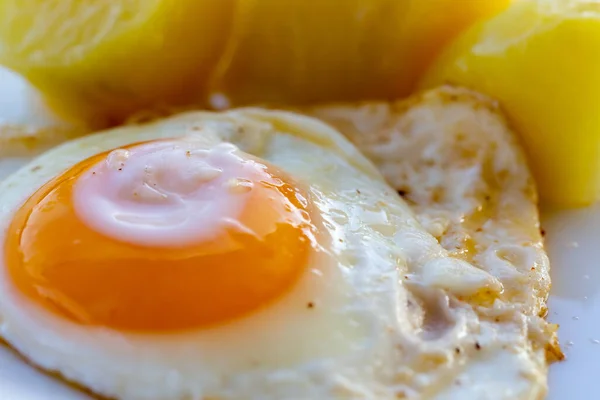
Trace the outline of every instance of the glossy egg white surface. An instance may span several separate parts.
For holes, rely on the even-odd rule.
[[[596,264],[600,254],[596,239],[600,234],[600,207],[591,207],[586,209],[566,211],[558,210],[545,210],[542,215],[542,222],[547,234],[547,246],[552,265],[553,288],[551,294],[549,320],[560,324],[559,335],[568,360],[550,367],[549,391],[548,400],[558,400],[566,398],[581,399],[589,398],[590,393],[597,393],[600,388],[600,381],[596,378],[595,367],[600,359],[600,296],[600,275]],[[0,397],[18,400],[58,399],[65,400],[88,399],[88,395],[67,386],[62,382],[33,368],[8,348],[0,348]],[[0,93],[16,100],[3,102],[2,116],[11,115],[11,107],[25,101],[27,96],[20,86],[12,84],[12,79],[3,76],[0,85]],[[5,158],[0,161],[0,177],[10,174],[27,160],[10,160]]]
[[[425,391],[430,384],[443,385],[444,368],[454,363],[454,347],[472,347],[469,332],[477,322],[475,314],[462,304],[450,304],[447,296],[468,296],[501,291],[501,284],[492,276],[460,260],[449,258],[446,250],[418,224],[410,209],[386,183],[376,170],[341,134],[319,121],[289,113],[248,109],[217,114],[199,112],[184,114],[150,124],[120,128],[73,141],[49,151],[1,183],[0,240],[4,240],[11,217],[33,191],[74,164],[96,154],[136,142],[190,135],[210,146],[229,141],[241,150],[272,163],[306,186],[325,228],[316,236],[320,250],[311,255],[308,268],[291,292],[271,305],[244,318],[211,328],[192,330],[179,334],[136,334],[80,325],[58,318],[30,302],[9,283],[4,268],[0,274],[0,335],[37,366],[56,372],[98,394],[126,399],[173,399],[214,397],[227,399],[360,398],[390,398]],[[423,316],[431,306],[431,316],[445,325],[430,338],[422,329],[436,329]],[[423,306],[415,304],[416,293],[423,296]],[[432,363],[439,367],[429,373],[424,367]]]

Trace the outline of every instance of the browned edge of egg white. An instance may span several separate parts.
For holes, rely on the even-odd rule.
[[[392,119],[399,119],[414,107],[426,107],[429,102],[443,106],[450,105],[454,103],[462,103],[475,111],[484,110],[500,118],[503,125],[511,134],[506,136],[506,140],[520,146],[519,139],[514,134],[515,130],[498,101],[466,88],[447,84],[436,88],[416,93],[408,98],[391,101],[383,101],[379,100],[352,102],[342,102],[290,108],[290,110],[321,119],[341,132],[369,157],[369,144],[390,134],[386,131],[388,122]],[[376,130],[365,140],[361,139],[365,132],[357,127],[350,128],[351,132],[345,132],[344,127],[355,123],[350,118],[340,117],[334,113],[332,117],[327,113],[327,109],[344,108],[355,111],[372,106],[388,106],[391,113],[385,122],[382,132]],[[412,198],[409,187],[403,186],[399,183],[389,182],[407,202],[418,213],[420,207],[430,208],[454,213],[458,211],[434,196],[423,203],[418,198]],[[547,363],[564,360],[565,356],[561,351],[556,332],[558,328],[557,324],[547,323],[545,331],[549,339],[544,345],[545,354]],[[452,222],[453,228],[464,233],[479,232],[482,227],[481,215],[475,214],[458,223]],[[472,252],[461,250],[468,250],[468,242],[459,248],[448,250],[452,256],[462,258],[471,263]],[[538,207],[538,199],[535,183],[532,178],[528,185],[524,187],[526,196]],[[487,209],[497,209],[500,205],[498,196],[486,195],[484,200]],[[548,311],[545,303],[540,309],[537,315],[542,318],[546,319]],[[535,240],[543,244],[544,239],[542,231],[538,231]],[[551,289],[549,284],[548,291],[542,299],[546,303]],[[523,160],[527,166],[527,161],[524,156],[519,154]],[[498,185],[496,192],[501,192],[502,187]],[[537,210],[537,221],[539,224],[539,211]]]

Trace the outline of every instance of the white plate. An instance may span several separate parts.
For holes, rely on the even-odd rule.
[[[553,365],[550,371],[550,400],[598,398],[600,391],[600,377],[596,369],[600,363],[600,205],[585,209],[565,211],[548,211],[543,214],[542,224],[547,232],[546,241],[552,268],[552,288],[549,306],[549,319],[553,322],[560,324],[559,337],[567,358],[564,362]]]
[[[553,286],[549,306],[549,320],[560,325],[559,335],[563,349],[567,357],[566,361],[552,366],[550,372],[550,392],[548,400],[583,399],[594,397],[600,392],[600,379],[594,367],[600,365],[600,206],[585,209],[564,211],[547,211],[543,213],[542,224],[546,232],[547,245],[552,265]],[[4,347],[0,346],[0,399],[15,400],[71,400],[90,399],[85,395],[73,390],[29,366]],[[39,96],[17,76],[0,69],[0,122],[47,124],[56,122],[44,108]],[[0,179],[8,171],[19,165],[22,160],[0,160]]]

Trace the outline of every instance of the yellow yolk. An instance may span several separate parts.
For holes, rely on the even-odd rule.
[[[81,324],[103,326],[121,330],[150,331],[170,331],[190,329],[224,323],[256,311],[288,292],[306,268],[311,245],[309,206],[306,195],[278,170],[261,163],[262,171],[274,184],[265,181],[251,182],[252,190],[232,190],[230,195],[247,195],[243,208],[237,215],[233,224],[226,229],[216,230],[215,235],[187,241],[181,245],[149,246],[122,240],[100,232],[82,219],[74,204],[74,192],[83,175],[107,160],[108,152],[82,162],[40,188],[17,212],[11,224],[5,247],[6,266],[16,288],[44,308]],[[211,198],[215,202],[221,202],[221,198]]]

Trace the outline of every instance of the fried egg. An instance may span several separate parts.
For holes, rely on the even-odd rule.
[[[477,311],[463,299],[480,298],[491,303],[503,293],[503,283],[489,273],[449,254],[420,224],[409,207],[376,170],[340,133],[315,119],[283,112],[248,109],[220,113],[192,112],[145,125],[120,128],[69,142],[43,155],[0,184],[0,221],[3,250],[0,272],[0,336],[34,364],[104,396],[122,399],[289,399],[308,398],[355,399],[413,397],[431,391],[431,387],[453,388],[452,370],[480,363],[473,335],[481,326]],[[507,363],[505,377],[521,373]],[[492,336],[480,346],[500,347]],[[503,360],[497,356],[489,361],[497,365]]]
[[[462,393],[466,398],[500,398],[542,398],[546,390],[547,363],[564,358],[557,341],[555,326],[543,320],[547,313],[546,302],[550,288],[549,263],[544,247],[539,221],[536,190],[521,146],[495,101],[469,90],[446,86],[419,94],[403,101],[321,105],[300,110],[304,113],[321,119],[342,132],[376,165],[390,184],[399,192],[412,208],[423,227],[434,236],[451,255],[464,260],[496,277],[503,284],[504,292],[487,306],[481,299],[461,299],[473,305],[479,315],[480,327],[471,336],[481,347],[476,354],[465,355],[457,348],[457,358],[463,358],[464,367],[456,369],[453,374],[455,384],[449,389],[443,386],[430,389],[439,397]],[[517,376],[504,375],[503,371],[520,371]],[[486,388],[495,387],[495,394],[490,394]],[[494,360],[503,360],[500,368]]]

